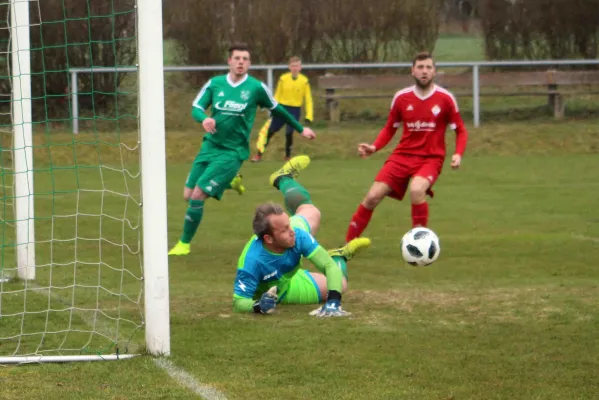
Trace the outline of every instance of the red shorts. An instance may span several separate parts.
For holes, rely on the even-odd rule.
[[[441,173],[443,166],[444,158],[438,157],[427,157],[412,155],[397,155],[393,154],[387,160],[377,175],[374,181],[386,183],[393,190],[388,196],[398,200],[402,200],[408,187],[409,182],[412,177],[417,176],[423,177],[429,181],[431,185],[427,191],[428,196],[433,197],[434,193],[431,189]]]

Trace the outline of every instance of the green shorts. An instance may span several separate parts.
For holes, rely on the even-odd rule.
[[[241,160],[228,155],[224,157],[216,156],[209,161],[201,161],[195,160],[185,183],[185,187],[193,189],[197,186],[209,196],[218,200],[221,199],[226,189],[230,188],[230,184],[240,170],[242,164]]]
[[[293,276],[290,280],[288,290],[281,296],[280,303],[285,304],[318,304],[322,301],[320,291],[317,284],[312,276],[310,271],[300,268]],[[310,226],[304,217],[297,215],[295,215],[290,218],[292,227],[304,230],[310,233]]]

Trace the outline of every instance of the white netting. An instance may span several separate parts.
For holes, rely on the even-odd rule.
[[[135,10],[133,1],[109,1],[102,5],[92,1],[43,0],[49,3],[29,2],[32,68],[33,148],[33,173],[34,193],[28,193],[24,200],[34,201],[35,251],[35,279],[19,280],[17,257],[17,242],[15,209],[21,200],[15,196],[19,184],[27,184],[27,173],[15,173],[14,158],[24,152],[14,148],[14,132],[21,133],[15,128],[14,107],[23,107],[24,102],[11,97],[12,84],[20,78],[10,71],[19,44],[11,27],[11,2],[0,2],[0,15],[7,15],[0,28],[0,53],[2,68],[0,87],[0,127],[1,143],[0,218],[2,223],[0,278],[10,278],[9,282],[0,282],[0,356],[107,354],[135,352],[143,345],[142,289],[141,226],[140,142],[137,126],[136,74],[121,76],[117,72],[80,74],[78,78],[81,134],[71,134],[72,108],[68,89],[72,87],[70,67],[119,66],[119,45],[135,46]],[[58,93],[51,89],[63,78],[69,87]],[[88,39],[83,43],[78,35],[83,29]],[[52,35],[57,25],[65,34]],[[96,56],[113,52],[114,58]],[[60,4],[59,13],[48,10]],[[89,51],[89,57],[80,57],[82,51]],[[127,22],[127,29],[122,29],[121,21]],[[112,29],[99,31],[111,23]],[[65,52],[62,60],[56,51]]]

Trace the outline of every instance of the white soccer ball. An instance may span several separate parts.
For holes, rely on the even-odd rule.
[[[431,264],[439,258],[440,250],[440,244],[438,236],[430,229],[422,227],[418,227],[412,229],[405,234],[401,241],[401,246],[403,259],[409,264],[413,266],[426,266]]]

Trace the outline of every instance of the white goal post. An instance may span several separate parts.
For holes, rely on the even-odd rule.
[[[149,352],[155,355],[170,355],[170,330],[167,225],[165,128],[164,93],[162,0],[138,0],[138,20],[139,80],[140,122],[142,154],[142,179],[144,271],[146,331],[146,345]]]
[[[100,309],[78,308],[73,302],[61,308],[54,305],[60,301],[52,292],[72,289],[52,282],[37,283],[36,247],[41,239],[36,234],[34,198],[37,193],[34,188],[34,135],[32,111],[32,83],[30,40],[30,5],[39,0],[9,0],[10,14],[10,48],[7,52],[12,90],[11,110],[13,142],[12,149],[13,175],[14,227],[2,219],[3,230],[14,229],[16,264],[14,277],[6,277],[0,265],[0,364],[113,360],[132,357],[139,354],[107,354],[76,354],[60,355],[70,331],[87,334],[101,329],[100,316],[117,322],[116,332],[119,336],[120,304],[123,294],[102,287],[102,282],[97,283],[97,291],[106,290],[117,305],[107,313]],[[170,356],[169,280],[168,269],[165,137],[162,0],[137,0],[134,12],[137,32],[137,96],[140,163],[140,201],[136,203],[141,211],[141,266],[144,273],[139,275],[140,297],[131,301],[137,305],[143,303],[142,321],[134,329],[144,328],[145,344],[136,348],[156,356]],[[10,295],[24,297],[21,318],[46,316],[45,331],[32,333],[21,331],[16,334],[3,332],[3,324],[18,313],[10,313]],[[27,296],[32,297],[39,293],[46,294],[48,310],[30,311]],[[60,312],[71,315],[67,326],[48,327],[49,314]],[[57,347],[57,354],[44,349],[47,334],[62,334],[65,338]],[[33,351],[20,351],[22,337],[41,335],[40,343],[33,346]],[[90,325],[86,330],[71,325],[74,311],[83,313],[81,320]],[[3,340],[15,344],[17,349],[8,354],[3,353]],[[98,270],[106,266],[100,254],[97,264]],[[77,281],[72,288],[73,297],[79,284]],[[79,233],[73,233],[75,240],[82,240]],[[73,219],[83,214],[77,209]],[[3,264],[5,248],[2,242]],[[69,347],[71,354],[78,349]],[[90,289],[83,282],[80,287]],[[76,259],[74,263],[87,264]],[[101,219],[105,215],[93,215]],[[87,346],[93,340],[88,338]]]

